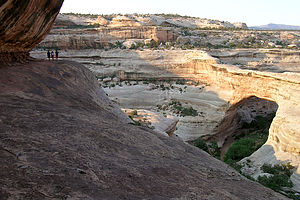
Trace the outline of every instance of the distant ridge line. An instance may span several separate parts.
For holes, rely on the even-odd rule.
[[[300,30],[300,26],[290,25],[282,24],[278,24],[270,23],[270,24],[258,26],[254,26],[248,28],[250,29],[261,30]]]

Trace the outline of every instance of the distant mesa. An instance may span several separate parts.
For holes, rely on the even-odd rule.
[[[300,26],[288,25],[282,24],[278,24],[270,23],[270,24],[258,26],[249,27],[249,29],[262,30],[300,30]]]

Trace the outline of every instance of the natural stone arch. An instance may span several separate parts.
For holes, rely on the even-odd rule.
[[[275,73],[244,70],[238,68],[234,66],[228,65],[214,64],[204,63],[203,60],[197,59],[192,61],[196,78],[204,83],[216,86],[223,90],[232,91],[233,95],[232,97],[228,102],[229,104],[234,105],[251,96],[255,96],[262,99],[276,102],[278,105],[278,109],[270,127],[268,141],[258,151],[259,157],[263,158],[257,165],[258,169],[263,163],[267,163],[271,164],[283,162],[290,162],[295,168],[294,174],[292,176],[292,180],[297,191],[300,191],[300,170],[299,166],[300,160],[300,106],[299,102],[300,98],[300,78],[299,74],[293,73]]]
[[[245,124],[249,124],[254,121],[257,116],[261,116],[267,118],[271,118],[268,120],[272,120],[274,116],[270,116],[271,114],[275,114],[278,108],[278,104],[275,102],[259,98],[255,96],[250,96],[250,97],[243,99],[237,103],[233,105],[227,110],[224,118],[220,124],[217,133],[209,139],[217,141],[219,146],[222,147],[222,156],[226,152],[232,143],[235,137],[239,135],[239,130],[242,129]]]

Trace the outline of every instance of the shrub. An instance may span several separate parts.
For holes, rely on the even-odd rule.
[[[120,41],[116,41],[115,46],[117,48],[118,48],[122,49],[123,45],[124,44]]]
[[[129,49],[137,49],[137,46],[135,44],[131,44],[131,45]]]
[[[213,142],[208,145],[209,149],[209,153],[216,158],[220,159],[221,151],[221,150],[218,146],[217,142]]]
[[[236,162],[244,158],[245,157],[250,156],[256,149],[256,143],[254,139],[250,138],[242,138],[233,144],[226,153],[223,159],[224,161],[225,162],[229,164],[228,161],[231,160]]]
[[[139,126],[141,126],[142,125],[140,121],[137,121],[133,120],[134,124],[134,125]]]
[[[149,82],[154,83],[157,81],[156,78],[149,78]]]
[[[279,190],[283,187],[289,187],[289,188],[293,187],[293,183],[290,181],[289,177],[283,174],[279,175],[279,174],[268,177],[266,176],[259,176],[258,178],[258,182],[265,186],[270,188],[276,191],[281,191]]]
[[[264,164],[261,168],[263,172],[268,173],[273,175],[269,177],[265,176],[259,176],[258,178],[258,182],[265,186],[270,188],[276,191],[280,191],[282,187],[286,187],[291,188],[293,187],[293,183],[290,181],[290,177],[292,174],[292,170],[293,168],[289,163],[285,165],[276,165],[272,166],[267,164]]]
[[[209,153],[208,148],[208,147],[205,141],[200,138],[196,139],[198,140],[195,140],[193,144],[194,146],[199,148],[200,149],[201,149],[206,152]]]
[[[183,108],[181,114],[181,116],[198,116],[198,114],[197,110],[196,110],[191,107],[187,108]]]
[[[131,118],[132,118],[137,115],[137,110],[132,110],[129,114],[128,112],[128,116]]]
[[[280,165],[276,165],[272,166],[267,164],[264,164],[261,168],[262,171],[263,169],[263,172],[275,175],[278,174],[283,174],[289,177],[293,174],[292,173],[293,165],[292,167],[289,163],[285,165],[284,164]]]
[[[155,48],[159,47],[160,43],[159,41],[156,41],[152,39],[149,43],[146,44],[147,47],[151,48]]]

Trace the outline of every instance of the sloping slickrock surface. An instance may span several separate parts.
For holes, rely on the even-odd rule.
[[[81,65],[73,62],[63,61],[52,62],[36,61],[24,65],[16,64],[10,67],[0,66],[0,195],[1,199],[215,199],[286,199],[280,195],[256,183],[246,179],[224,164],[205,153],[174,138],[170,138],[159,134],[149,129],[137,127],[126,123],[126,118],[107,98],[105,94],[98,86],[93,74]]]

